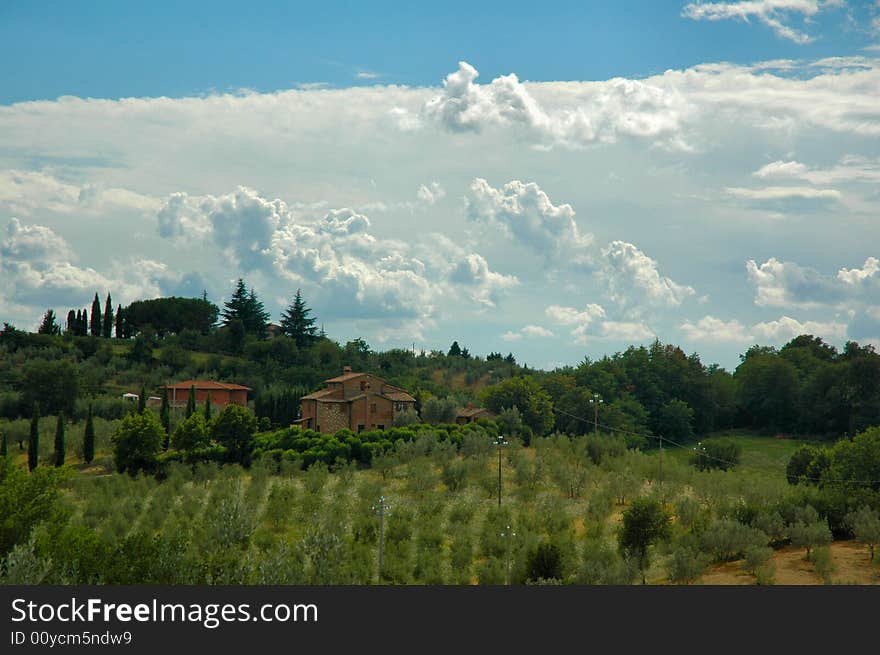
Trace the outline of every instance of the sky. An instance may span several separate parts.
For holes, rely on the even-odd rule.
[[[751,344],[779,345],[804,332],[840,347],[849,339],[880,346],[880,1],[752,0],[747,2],[467,3],[318,3],[10,2],[0,7],[0,319],[33,330],[48,307],[62,315],[110,292],[117,303],[161,295],[208,296],[218,304],[228,297],[238,276],[246,278],[277,321],[298,287],[329,335],[341,342],[360,336],[376,348],[447,349],[454,339],[480,356],[499,350],[540,369],[576,363],[661,339],[730,369]]]

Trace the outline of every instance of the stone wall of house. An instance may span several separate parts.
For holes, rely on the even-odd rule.
[[[334,433],[339,430],[349,427],[349,418],[346,404],[340,403],[327,403],[317,402],[318,410],[316,424],[322,433]]]

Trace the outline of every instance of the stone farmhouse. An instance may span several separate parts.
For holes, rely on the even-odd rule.
[[[345,366],[342,375],[324,381],[328,388],[301,397],[301,418],[297,423],[303,427],[325,433],[333,433],[345,427],[356,433],[365,430],[390,428],[396,414],[406,409],[415,409],[415,398],[402,389],[398,388],[371,374],[352,372],[351,367]]]

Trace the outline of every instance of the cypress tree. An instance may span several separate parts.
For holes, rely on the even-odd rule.
[[[144,412],[146,408],[146,389],[144,384],[142,384],[138,402],[138,413],[140,414]]]
[[[81,316],[80,329],[80,336],[87,336],[89,323],[88,312],[87,308],[83,308]]]
[[[101,307],[99,298],[96,292],[91,308],[91,316],[89,326],[91,336],[99,337],[102,336],[101,315]]]
[[[210,392],[208,392],[205,402],[204,411],[204,417],[206,424],[210,422],[212,418],[212,396]]]
[[[0,457],[7,457],[7,440],[5,432],[0,432]]]
[[[69,310],[67,317],[66,328],[65,332],[68,334],[74,334],[76,329],[76,324],[77,318],[75,313],[73,310]]]
[[[57,468],[64,465],[66,453],[64,415],[63,411],[59,411],[57,419],[54,446],[54,463]]]
[[[187,403],[185,414],[185,418],[188,418],[194,414],[196,410],[196,395],[195,386],[191,385],[188,398]]]
[[[92,405],[90,402],[88,409],[84,432],[83,443],[83,459],[85,463],[90,463],[93,461],[95,453],[95,433],[93,421],[93,412]]]
[[[39,433],[39,406],[38,402],[34,402],[30,427],[30,431],[28,449],[28,465],[29,471],[33,471],[37,467],[38,463]]]
[[[102,324],[102,336],[105,338],[111,338],[113,326],[113,314],[111,296],[109,291],[106,298]]]
[[[162,393],[162,402],[160,410],[160,421],[165,432],[165,436],[163,440],[163,450],[167,451],[170,445],[170,435],[171,431],[170,422],[170,410],[167,386],[164,386]]]
[[[123,321],[123,317],[120,304],[118,303],[115,318],[115,335],[117,339],[125,338],[124,332]]]

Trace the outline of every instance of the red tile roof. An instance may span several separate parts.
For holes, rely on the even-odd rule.
[[[167,385],[166,389],[189,390],[192,386],[198,390],[239,390],[252,391],[250,387],[232,383],[226,383],[211,381],[188,380]]]

